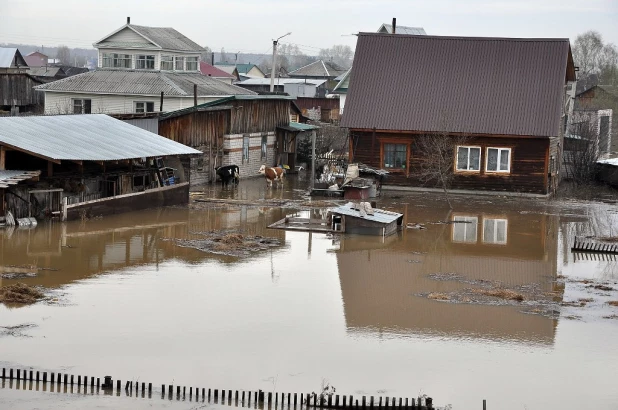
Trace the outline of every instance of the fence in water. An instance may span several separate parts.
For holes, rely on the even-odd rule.
[[[48,372],[2,368],[1,387],[20,390],[31,390],[75,394],[101,394],[132,397],[140,397],[146,399],[159,398],[163,400],[171,400],[208,403],[265,410],[292,409],[296,410],[323,409],[376,409],[427,410],[434,409],[432,397],[420,397],[414,398],[361,396],[312,393],[289,393],[217,389],[168,385],[162,384],[160,390],[151,383],[128,381],[123,385],[121,380],[113,381],[112,377],[104,376],[102,384],[100,378],[51,372],[48,378]]]

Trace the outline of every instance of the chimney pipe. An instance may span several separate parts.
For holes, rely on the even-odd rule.
[[[396,18],[393,18],[392,21],[392,34],[396,34]]]
[[[129,25],[130,23],[130,17],[127,17],[127,23],[125,24]]]
[[[211,65],[214,66],[215,64],[215,55],[213,50],[211,53]]]

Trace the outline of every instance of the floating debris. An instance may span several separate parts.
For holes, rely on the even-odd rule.
[[[507,289],[474,289],[473,292],[484,295],[498,298],[506,300],[512,300],[520,302],[526,300],[523,294]]]
[[[5,336],[26,337],[31,337],[23,332],[24,330],[32,328],[37,327],[37,325],[32,323],[23,324],[12,326],[0,326],[0,336]]]
[[[177,246],[194,249],[214,254],[239,257],[246,257],[256,252],[280,246],[281,242],[279,239],[259,236],[252,236],[246,235],[236,232],[228,232],[215,231],[203,233],[193,233],[206,237],[203,239],[164,239],[174,241]]]
[[[7,303],[28,304],[34,303],[43,298],[45,295],[35,288],[23,283],[18,283],[0,288],[0,302],[7,304]]]

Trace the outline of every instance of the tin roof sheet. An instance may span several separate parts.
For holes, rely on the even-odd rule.
[[[199,96],[226,96],[239,94],[254,95],[255,93],[244,88],[228,84],[211,77],[205,76],[198,72],[187,72],[183,73],[139,70],[117,70],[99,69],[35,87],[38,90],[68,92],[139,95],[160,95],[162,90],[166,96],[192,96],[194,83],[198,86],[197,91]]]
[[[70,160],[109,161],[161,156],[197,154],[202,153],[184,145],[103,114],[35,116],[23,117],[0,117],[0,144],[8,146],[54,160]]]
[[[295,70],[288,73],[291,76],[299,77],[303,76],[322,77],[333,77],[333,78],[345,73],[347,70],[331,62],[320,60],[314,62]]]
[[[274,78],[274,85],[295,84],[300,84],[305,83],[318,86],[328,81],[324,79],[313,79],[291,78],[286,77],[284,78]],[[239,85],[270,85],[270,78],[250,78],[236,83]]]
[[[574,75],[567,69],[572,61],[569,39],[525,39],[419,36],[360,33],[354,60],[354,76],[351,76],[346,106],[341,121],[341,127],[354,128],[432,132],[439,131],[501,135],[559,136],[562,96],[567,76]]]
[[[424,28],[420,27],[416,27],[404,26],[396,25],[396,34],[417,35],[426,35]],[[384,32],[392,34],[392,24],[383,24],[377,32]]]
[[[10,68],[12,64],[14,58],[17,51],[17,48],[6,48],[0,47],[0,68]]]
[[[380,223],[387,224],[391,223],[395,221],[404,215],[399,213],[378,209],[373,209],[375,215],[367,215],[363,217],[361,216],[359,211],[354,208],[354,204],[351,202],[333,209],[331,209],[331,212],[344,215],[349,216],[360,218]]]
[[[0,170],[0,188],[7,188],[18,183],[18,182],[33,178],[39,176],[41,172],[40,170],[34,171],[12,170]]]

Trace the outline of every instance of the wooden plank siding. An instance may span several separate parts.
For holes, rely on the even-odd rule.
[[[235,100],[233,105],[230,128],[229,134],[242,134],[274,131],[279,126],[288,125],[290,120],[290,100]]]
[[[28,75],[24,74],[18,74],[11,73],[7,74],[0,74],[0,109],[2,106],[9,107],[13,106],[26,107],[30,106],[41,110],[44,104],[44,97],[43,93],[35,91],[33,87],[42,84],[41,82],[36,80]]]
[[[491,137],[485,136],[478,136],[469,138],[465,145],[481,147],[481,169],[477,172],[457,172],[451,184],[451,189],[498,191],[544,194],[548,194],[548,168],[550,140],[553,144],[551,149],[557,154],[559,150],[557,138],[547,138],[508,136]],[[384,184],[390,185],[419,187],[423,186],[434,187],[434,183],[424,183],[417,177],[421,162],[424,160],[417,143],[418,139],[423,135],[401,132],[396,133],[361,131],[351,130],[350,147],[350,160],[376,167],[384,168],[382,147],[384,143],[407,144],[408,170],[392,170]],[[488,147],[497,148],[510,148],[510,173],[485,172],[485,164]]]
[[[159,134],[172,140],[194,148],[198,147],[207,146],[212,142],[214,146],[222,146],[222,139],[224,135],[228,133],[230,120],[230,112],[227,108],[223,110],[194,112],[184,115],[176,117],[161,119],[159,123]]]

